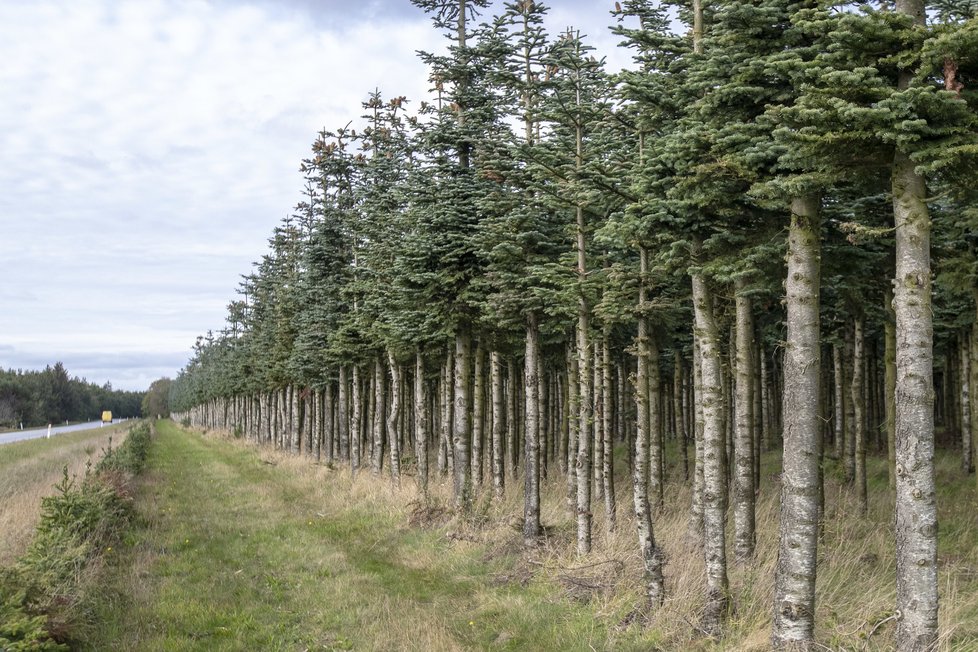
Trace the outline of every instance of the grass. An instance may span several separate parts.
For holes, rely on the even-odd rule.
[[[730,584],[734,607],[724,639],[706,640],[696,630],[705,582],[701,554],[687,536],[689,493],[677,468],[671,469],[664,510],[656,516],[655,535],[666,556],[666,603],[656,614],[643,609],[640,563],[631,516],[631,488],[624,474],[617,477],[619,525],[609,533],[599,500],[595,500],[594,552],[582,558],[574,553],[574,523],[563,498],[564,480],[555,473],[544,487],[542,519],[548,530],[545,544],[527,552],[520,543],[521,490],[510,490],[501,502],[477,499],[474,517],[464,522],[451,518],[442,506],[450,504],[450,483],[433,486],[430,505],[419,505],[410,476],[399,491],[365,471],[354,483],[345,471],[223,437],[188,433],[169,423],[162,423],[137,500],[145,522],[119,554],[100,608],[101,628],[86,648],[96,650],[160,649],[555,650],[768,650],[777,540],[777,454],[765,455],[758,507],[758,557],[752,566],[735,567],[730,554]],[[817,637],[827,650],[891,650],[895,596],[891,507],[883,459],[869,459],[870,511],[864,518],[829,460],[826,475],[826,525],[819,556]],[[941,652],[978,649],[978,521],[973,481],[960,474],[956,456],[939,455]]]
[[[174,424],[161,423],[138,502],[148,525],[137,532],[123,551],[100,611],[103,624],[86,649],[101,650],[160,649],[292,650],[296,649],[441,650],[492,648],[514,650],[608,648],[609,634],[598,613],[536,582],[522,583],[529,575],[513,569],[520,556],[519,547],[492,548],[474,541],[470,533],[408,527],[406,520],[414,490],[391,491],[385,482],[364,475],[355,482],[323,466],[180,431]],[[509,540],[518,541],[519,531],[511,530]]]
[[[112,426],[63,434],[50,439],[42,438],[0,445],[0,533],[0,566],[8,564],[25,551],[40,516],[41,499],[53,493],[55,483],[61,479],[63,467],[68,466],[69,474],[80,476],[84,474],[86,465],[98,458],[101,451],[109,446],[109,439],[113,437],[113,445],[122,444],[129,424]]]

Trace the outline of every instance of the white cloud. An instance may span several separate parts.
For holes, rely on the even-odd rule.
[[[264,253],[271,230],[300,198],[303,183],[298,168],[319,128],[335,128],[360,115],[360,104],[375,86],[387,94],[419,98],[427,88],[426,72],[414,52],[441,47],[442,38],[407,0],[344,2],[329,0],[212,0],[38,0],[0,3],[0,259],[5,260],[0,302],[0,367],[26,359],[50,362],[89,351],[123,351],[134,368],[124,373],[137,388],[153,379],[133,355],[142,351],[148,358],[184,361],[197,334],[221,327],[226,305],[250,263]],[[72,369],[68,371],[123,387],[118,367]],[[571,5],[556,2],[555,20],[570,19]],[[606,11],[581,2],[590,22]],[[602,34],[597,43],[614,43],[604,29],[587,30]]]

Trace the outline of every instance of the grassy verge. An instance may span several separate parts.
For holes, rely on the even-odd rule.
[[[7,565],[24,553],[39,520],[42,497],[52,494],[54,485],[61,479],[63,467],[67,466],[69,475],[83,475],[87,465],[92,464],[110,444],[117,446],[125,440],[128,424],[63,434],[50,439],[42,438],[0,445],[0,558],[0,565]]]
[[[525,552],[519,535],[522,492],[510,490],[502,502],[479,499],[472,521],[454,521],[443,507],[450,503],[449,482],[433,486],[431,504],[419,505],[409,476],[400,490],[364,471],[354,483],[347,472],[228,438],[190,433],[163,423],[137,500],[145,522],[119,556],[99,611],[102,625],[85,646],[93,650],[165,649],[550,650],[768,650],[778,518],[777,455],[765,455],[758,509],[758,546],[755,564],[729,568],[734,608],[724,640],[705,640],[696,629],[704,592],[703,556],[687,537],[689,494],[680,469],[671,467],[664,510],[656,516],[656,536],[665,553],[667,602],[655,615],[644,615],[640,572],[627,477],[618,478],[618,527],[609,532],[599,501],[595,500],[595,552],[581,559],[574,554],[574,524],[563,497],[563,480],[555,476],[545,483],[543,516],[548,538],[542,547]],[[840,482],[835,464],[827,460],[825,532],[820,546],[817,635],[826,650],[892,650],[894,587],[892,512],[884,460],[872,457],[869,467],[871,499],[869,515],[860,517],[855,500]],[[953,454],[939,455],[941,651],[978,649],[978,516],[972,482],[960,474]]]
[[[133,514],[130,496],[131,480],[141,469],[149,447],[150,426],[142,422],[131,428],[123,445],[105,450],[97,464],[79,481],[63,466],[61,481],[55,485],[55,494],[42,499],[40,520],[35,534],[25,553],[11,566],[0,568],[0,650],[56,650],[69,649],[65,644],[77,640],[91,624],[89,611],[104,557],[117,542]]]
[[[173,424],[161,424],[139,501],[147,526],[137,532],[116,570],[115,585],[100,607],[102,626],[86,647],[93,650],[168,649],[285,650],[318,649],[392,650],[524,649],[608,649],[610,633],[595,610],[533,580],[531,572],[520,566],[519,531],[510,529],[511,548],[478,544],[466,532],[408,526],[412,490],[392,491],[385,482],[364,475],[353,484],[346,475],[311,463],[180,431]]]

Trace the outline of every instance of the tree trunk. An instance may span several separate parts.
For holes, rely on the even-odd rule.
[[[502,369],[499,351],[491,351],[490,358],[491,392],[492,410],[492,457],[491,461],[493,490],[494,495],[497,499],[503,497],[505,485],[504,460],[504,403],[505,398],[504,393]]]
[[[614,448],[612,422],[613,406],[613,395],[611,359],[607,335],[602,342],[602,381],[603,390],[602,397],[603,401],[602,412],[603,457],[602,461],[604,489],[604,501],[608,532],[613,532],[616,524],[616,503],[614,477]]]
[[[642,247],[640,261],[642,277],[639,287],[639,299],[638,330],[636,339],[637,363],[635,398],[637,415],[632,470],[633,499],[640,552],[642,557],[647,596],[652,610],[661,606],[664,596],[664,586],[662,568],[662,558],[655,544],[648,492],[649,449],[650,445],[649,382],[649,364],[650,346],[647,319],[645,315],[646,305],[645,279],[647,260],[646,250]]]
[[[539,465],[539,430],[540,416],[538,365],[539,351],[539,336],[535,314],[530,314],[526,329],[524,370],[525,378],[524,457],[524,513],[523,536],[525,545],[534,545],[540,534],[540,488]]]
[[[415,452],[417,468],[417,483],[423,497],[427,502],[428,494],[428,441],[431,428],[428,407],[428,398],[425,379],[424,360],[421,352],[419,349],[415,355],[414,409],[415,413]]]
[[[358,365],[354,365],[352,373],[352,415],[350,432],[351,448],[351,474],[355,478],[360,467],[361,456],[360,445],[360,437],[362,417],[362,404],[360,370]]]
[[[658,512],[662,509],[664,498],[663,454],[663,404],[661,398],[661,386],[660,359],[658,343],[650,332],[648,350],[648,375],[649,395],[648,399],[649,421],[649,450],[648,454],[649,500],[653,512]]]
[[[726,617],[729,603],[725,539],[726,490],[723,464],[725,442],[723,394],[719,336],[714,314],[713,296],[701,271],[692,273],[692,289],[696,330],[700,351],[702,393],[700,399],[703,412],[703,543],[707,577],[706,598],[701,626],[710,636],[720,636]]]
[[[753,332],[753,319],[750,299],[744,295],[747,284],[742,278],[736,281],[736,374],[735,397],[734,482],[734,553],[736,562],[743,565],[753,559],[756,539],[755,532],[754,451],[752,432],[753,420],[753,370],[752,366]]]
[[[568,470],[566,478],[566,501],[568,512],[576,515],[577,493],[577,484],[576,463],[580,422],[578,417],[580,410],[579,369],[576,347],[567,346],[568,370],[568,409],[569,413],[568,430]]]
[[[673,386],[672,392],[674,428],[681,458],[684,482],[689,482],[688,443],[688,434],[685,428],[683,397],[683,369],[681,353],[678,347],[674,350],[674,363]]]
[[[694,326],[693,349],[693,394],[691,403],[693,410],[694,460],[693,486],[691,496],[690,518],[688,532],[690,540],[697,546],[703,546],[703,440],[702,369],[699,339]]]
[[[834,457],[842,465],[845,452],[845,439],[846,421],[844,392],[845,383],[842,346],[833,342],[832,347],[833,360],[834,422]]]
[[[603,431],[604,423],[604,408],[603,395],[605,390],[602,369],[601,351],[604,345],[603,337],[595,339],[593,350],[593,432],[594,440],[592,445],[593,457],[593,498],[598,501],[603,501],[604,495],[604,482],[603,449],[604,435]]]
[[[861,515],[865,516],[868,510],[866,471],[866,408],[864,387],[865,379],[865,354],[864,323],[862,317],[858,317],[854,320],[853,355],[853,371],[851,392],[855,419],[853,428],[854,448],[854,478],[858,502]]]
[[[453,497],[456,510],[464,514],[470,513],[472,504],[472,492],[470,468],[471,418],[470,410],[471,402],[471,392],[469,380],[471,373],[471,337],[467,330],[461,329],[456,333],[455,346],[454,394],[453,434],[454,463],[453,480]]]
[[[506,430],[507,434],[506,449],[507,468],[511,479],[515,479],[517,462],[517,426],[518,422],[516,406],[517,405],[516,390],[517,384],[515,363],[510,359],[507,364],[507,374],[506,395],[507,409]]]
[[[971,469],[971,423],[973,416],[971,410],[970,397],[971,393],[970,372],[969,336],[967,331],[963,331],[959,336],[958,341],[959,357],[961,421],[960,435],[962,456],[961,463],[963,473],[967,475]]]
[[[924,178],[915,172],[914,165],[906,153],[897,149],[894,158],[892,177],[896,254],[896,272],[894,282],[894,308],[896,323],[896,473],[897,477],[895,531],[897,579],[897,608],[902,616],[897,622],[897,648],[903,652],[933,649],[937,640],[938,604],[937,577],[937,518],[934,471],[933,386],[933,330],[931,300],[930,225]],[[923,0],[896,0],[897,12],[912,15],[919,26],[925,24]],[[900,76],[900,88],[908,88],[914,72],[905,70]]]
[[[787,308],[787,337],[784,362],[783,418],[784,424],[779,547],[775,578],[775,595],[772,647],[781,650],[814,650],[815,589],[819,514],[818,509],[820,448],[818,407],[820,358],[819,321],[820,249],[819,197],[809,196],[792,200],[786,282]]]
[[[396,360],[393,352],[389,350],[388,355],[389,370],[391,379],[390,396],[390,405],[387,420],[387,435],[390,451],[390,470],[392,483],[396,488],[400,488],[400,436],[397,426],[400,414],[403,372]]]
[[[855,480],[855,460],[856,436],[855,403],[853,391],[855,384],[851,373],[846,373],[844,377],[846,384],[843,396],[846,418],[845,441],[843,455],[843,463],[845,482],[851,486]],[[853,361],[854,355],[854,345],[852,329],[846,328],[844,336],[843,363],[845,370],[856,369]]]
[[[969,395],[970,405],[972,414],[978,414],[978,318],[971,328],[970,347],[970,387],[975,388]],[[972,458],[972,469],[978,468],[978,419],[973,419],[970,428],[970,434]],[[972,293],[976,307],[978,313],[978,288],[974,288]],[[978,474],[976,474],[976,490],[978,490]]]
[[[481,343],[476,346],[474,365],[473,410],[472,423],[471,462],[471,472],[473,488],[479,489],[483,483],[483,441],[485,410],[484,353]]]
[[[371,458],[371,470],[374,476],[378,476],[382,470],[384,446],[385,446],[384,425],[386,420],[385,409],[385,382],[384,365],[379,355],[374,360],[373,389],[373,423]]]

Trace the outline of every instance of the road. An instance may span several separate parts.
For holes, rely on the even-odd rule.
[[[17,441],[46,437],[48,433],[48,427],[41,428],[0,433],[0,445]],[[84,423],[62,426],[55,426],[51,428],[51,436],[64,433],[99,428],[103,425],[101,421],[94,421]],[[124,419],[116,419],[111,423],[119,423]]]

